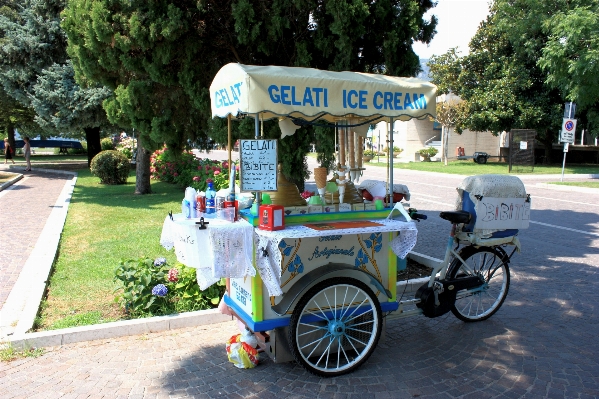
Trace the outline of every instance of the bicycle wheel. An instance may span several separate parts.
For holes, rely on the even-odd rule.
[[[501,248],[478,247],[468,246],[459,253],[467,266],[466,268],[458,259],[454,259],[450,265],[447,273],[448,279],[458,279],[462,277],[479,276],[484,283],[476,288],[458,291],[455,302],[451,309],[454,315],[465,322],[483,321],[489,318],[501,307],[508,293],[510,281],[510,275],[507,256]]]
[[[289,335],[290,348],[295,360],[311,373],[325,377],[337,376],[353,371],[366,361],[374,350],[380,337],[382,325],[381,309],[378,300],[368,286],[360,281],[352,278],[335,278],[318,283],[303,296],[295,307],[290,320]]]

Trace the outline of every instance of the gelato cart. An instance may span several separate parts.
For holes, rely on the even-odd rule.
[[[161,241],[165,247],[174,247],[180,262],[197,269],[198,282],[203,289],[223,277],[227,277],[227,289],[222,305],[256,335],[260,347],[276,362],[296,361],[314,374],[329,377],[351,372],[364,363],[375,349],[385,327],[385,315],[394,310],[403,316],[420,314],[433,318],[450,311],[465,321],[485,320],[498,310],[509,288],[509,256],[503,248],[510,245],[518,249],[517,230],[527,227],[530,200],[518,178],[484,177],[465,182],[458,190],[463,199],[456,211],[441,213],[453,226],[444,261],[434,267],[430,277],[413,289],[414,298],[400,301],[397,297],[397,266],[416,244],[417,230],[414,220],[426,219],[412,210],[405,210],[399,200],[410,197],[405,186],[393,184],[393,143],[391,134],[388,181],[381,183],[385,197],[375,196],[368,202],[358,182],[365,134],[370,124],[386,121],[393,127],[394,120],[435,117],[435,85],[417,79],[347,72],[334,72],[303,68],[228,64],[217,73],[210,88],[213,116],[232,120],[249,117],[255,119],[256,139],[240,141],[240,192],[253,192],[257,201],[253,209],[239,210],[239,221],[209,219],[209,224],[179,214],[165,220]],[[284,138],[306,124],[334,123],[336,139],[339,146],[338,166],[332,171],[317,167],[314,173],[318,194],[305,201],[281,173],[276,156],[276,141],[260,138],[260,121],[277,118]],[[370,181],[366,188],[373,192],[377,182]],[[452,248],[458,239],[464,248]]]

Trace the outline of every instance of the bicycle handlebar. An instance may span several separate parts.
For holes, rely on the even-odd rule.
[[[427,219],[427,215],[416,213],[411,213],[410,216],[413,220],[425,220]]]
[[[426,220],[427,218],[427,216],[423,214],[419,214],[417,209],[413,208],[409,208],[408,211],[408,213],[411,219],[417,221],[422,220]]]

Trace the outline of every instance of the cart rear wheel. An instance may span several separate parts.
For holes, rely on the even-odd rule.
[[[300,299],[293,312],[290,320],[289,337],[290,348],[295,360],[310,372],[319,376],[330,377],[348,373],[356,369],[365,362],[375,349],[381,334],[382,324],[381,310],[379,302],[369,287],[360,281],[352,278],[337,278],[326,280],[315,285]]]
[[[510,276],[506,253],[500,250],[487,247],[465,247],[460,255],[466,264],[465,267],[457,258],[452,261],[447,273],[449,279],[458,279],[462,277],[479,276],[484,282],[480,287],[458,291],[456,300],[451,310],[454,315],[465,322],[469,322],[486,320],[499,310],[509,292]]]

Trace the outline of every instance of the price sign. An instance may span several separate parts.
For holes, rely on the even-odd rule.
[[[240,189],[242,192],[255,191],[277,191],[277,140],[240,140]]]
[[[569,118],[563,118],[562,129],[560,135],[560,142],[574,144],[574,140],[576,128],[576,124],[577,120]]]

